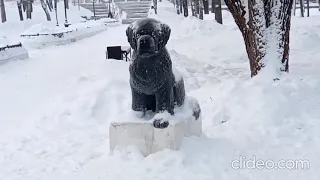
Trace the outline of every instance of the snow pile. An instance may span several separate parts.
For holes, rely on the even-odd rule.
[[[7,22],[0,24],[0,37],[6,36],[5,37],[10,40],[10,43],[15,43],[20,41],[20,34],[27,29],[33,26],[33,25],[45,22],[54,26],[56,25],[56,18],[54,10],[50,13],[52,21],[47,22],[45,14],[41,6],[40,2],[36,1],[33,6],[32,19],[26,19],[25,13],[23,13],[24,17],[24,21],[20,21],[19,15],[17,7],[16,1],[11,1],[9,2],[5,2],[5,5],[7,17]],[[67,11],[68,22],[71,24],[75,24],[80,22],[84,19],[80,16],[91,16],[93,13],[90,11],[81,7],[74,6],[71,2]],[[58,22],[61,27],[65,21],[64,10],[64,2],[58,2]]]
[[[115,44],[124,45],[128,43],[125,34],[126,26],[119,26],[82,41],[61,47],[50,47],[39,50],[33,50],[33,56],[29,62],[19,61],[0,66],[0,86],[6,88],[0,88],[0,119],[1,123],[0,150],[0,179],[12,180],[17,179],[32,180],[36,179],[57,180],[75,179],[79,180],[98,179],[108,180],[125,179],[139,180],[144,179],[157,179],[161,180],[174,179],[192,180],[196,179],[221,180],[274,180],[285,179],[298,180],[302,179],[313,180],[320,178],[318,168],[320,164],[317,160],[320,149],[319,113],[320,105],[319,59],[320,54],[317,50],[317,41],[312,41],[320,28],[313,19],[293,17],[291,38],[290,73],[277,81],[256,78],[250,79],[249,65],[241,35],[230,16],[224,18],[225,25],[219,25],[212,20],[212,25],[208,20],[202,24],[191,18],[184,19],[176,14],[172,4],[165,1],[158,4],[158,18],[171,25],[172,33],[168,46],[173,62],[184,78],[188,96],[196,97],[202,109],[203,136],[199,138],[194,137],[186,138],[181,149],[177,151],[167,150],[153,154],[145,158],[134,148],[120,149],[110,155],[108,138],[110,122],[117,119],[130,108],[131,95],[130,94],[128,65],[125,61],[106,60],[103,53],[107,45]],[[308,160],[310,167],[292,169],[290,161],[285,169],[252,168],[251,161],[249,167],[233,168],[231,163],[237,160],[251,160],[255,157],[264,161],[271,160],[275,163],[281,160]],[[183,27],[188,27],[188,20],[192,29],[196,29],[198,33],[181,34]],[[302,31],[304,27],[314,30]]]
[[[66,44],[77,41],[84,38],[89,37],[96,34],[101,32],[107,29],[107,27],[104,20],[100,20],[96,21],[87,21],[83,23],[79,23],[73,24],[68,27],[57,27],[49,23],[45,23],[37,24],[28,29],[20,35],[24,36],[23,42],[33,47],[40,48],[47,45],[61,45]],[[35,36],[27,36],[29,35],[37,35]]]
[[[6,63],[6,62],[19,59],[23,60],[24,59],[28,58],[28,54],[27,50],[23,47],[10,47],[10,45],[5,46],[1,46],[1,44],[0,43],[0,48],[7,47],[9,46],[9,48],[7,48],[0,50],[0,64]]]

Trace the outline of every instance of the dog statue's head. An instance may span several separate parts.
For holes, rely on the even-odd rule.
[[[146,56],[153,55],[157,53],[165,47],[170,37],[171,31],[170,27],[166,24],[162,23],[159,21],[155,19],[151,18],[144,18],[146,19],[139,20],[130,25],[129,26],[126,31],[126,35],[130,44],[131,47],[136,51],[138,55],[142,56]]]

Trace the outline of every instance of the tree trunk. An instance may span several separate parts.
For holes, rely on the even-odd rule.
[[[17,0],[17,5],[20,19],[20,21],[23,21],[24,20],[22,8],[22,1],[21,0]]]
[[[294,8],[293,6],[293,13],[295,17],[296,13],[296,0],[294,0],[294,6],[293,4]]]
[[[203,4],[203,0],[199,0],[199,19],[203,20],[204,17],[204,13],[203,15],[204,11]]]
[[[310,2],[311,1],[307,0],[307,17],[311,16],[310,15]]]
[[[192,16],[196,17],[194,16],[196,16],[195,4],[195,0],[191,0],[191,10]]]
[[[44,1],[46,0],[40,0],[41,4],[42,7],[45,13],[47,20],[47,21],[51,21],[50,13],[49,13],[46,2]]]
[[[183,8],[182,3],[183,5],[183,0],[179,0],[179,7],[181,15],[183,12]]]
[[[195,0],[194,3],[195,1],[194,7],[195,5],[195,15],[198,19],[199,18],[200,6],[200,0]]]
[[[4,0],[0,0],[0,6],[1,20],[2,24],[3,23],[7,21],[5,8],[4,4]]]
[[[176,9],[178,16],[180,14],[179,1],[180,0],[176,0]]]
[[[53,9],[53,4],[52,0],[46,0],[46,2],[50,11],[51,13]]]
[[[31,8],[31,14],[33,11],[33,2],[35,1],[31,0],[30,1],[30,8],[31,6],[30,10]]]
[[[203,0],[204,12],[204,14],[209,14],[209,0]]]
[[[303,0],[300,0],[300,7],[301,17],[304,17],[304,5]]]
[[[211,0],[211,12],[214,13],[215,11],[215,3],[216,5],[215,1],[217,0]]]
[[[153,0],[153,3],[155,14],[157,14],[157,0]]]
[[[31,13],[32,15],[32,5],[31,0],[26,0],[26,17],[27,19],[31,19],[32,18]]]
[[[218,23],[223,24],[222,15],[221,2],[222,1],[218,0],[216,5],[215,8],[215,19]]]
[[[69,0],[66,0],[66,4],[65,2],[66,6],[66,9],[69,9]]]
[[[188,0],[183,0],[183,5],[182,3],[183,7],[183,12],[185,17],[188,17]]]
[[[54,6],[55,12],[56,22],[56,26],[59,26],[58,18],[57,13],[57,1],[59,0],[54,0]]]
[[[27,3],[26,0],[22,0],[23,10],[23,12],[26,12],[27,7]]]
[[[266,69],[275,72],[273,73],[284,72],[289,72],[289,37],[291,21],[291,15],[293,0],[252,0],[243,2],[242,0],[225,0],[226,4],[233,16],[235,21],[241,32],[245,43],[250,65],[251,75],[252,77],[258,74],[262,69]],[[277,77],[279,74],[275,74]]]

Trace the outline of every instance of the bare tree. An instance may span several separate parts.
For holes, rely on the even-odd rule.
[[[293,2],[293,0],[252,0],[248,1],[246,0],[225,0],[225,2],[233,16],[236,23],[241,31],[245,44],[250,64],[251,74],[252,77],[258,74],[262,69],[266,69],[277,72],[289,72],[289,35],[291,23],[291,13]]]
[[[178,16],[180,13],[179,0],[176,0],[176,9]]]
[[[2,24],[3,23],[7,21],[5,8],[4,4],[4,0],[0,0],[0,6],[1,20]]]
[[[195,3],[196,5],[195,0],[191,0],[191,8],[192,16],[195,16],[196,18],[196,10],[195,5],[196,7]]]
[[[31,19],[32,17],[32,1],[30,0],[26,0],[26,17],[27,19]]]
[[[215,19],[218,23],[222,24],[223,22],[222,17],[222,13],[221,0],[217,0],[217,3],[215,7]]]
[[[203,0],[204,12],[204,14],[209,14],[209,0]]]
[[[204,16],[204,9],[203,0],[199,0],[199,13],[198,11],[199,15],[199,19],[203,20]]]
[[[53,8],[53,1],[51,0],[46,0],[46,2],[49,8],[50,12],[52,12]]]
[[[199,18],[200,6],[200,0],[194,0],[195,14],[195,16]]]
[[[311,16],[310,15],[310,1],[309,0],[305,0],[307,1],[307,17]]]
[[[188,17],[188,0],[183,0],[183,5],[182,3],[183,8],[183,12],[185,17]]]
[[[17,0],[17,5],[20,19],[20,21],[23,21],[24,20],[22,8],[22,0]]]
[[[47,21],[51,21],[51,17],[47,7],[47,4],[45,0],[40,0],[41,4],[42,7],[45,13],[47,20]]]
[[[304,4],[303,0],[300,0],[300,7],[301,17],[304,17]]]
[[[211,0],[211,12],[214,13],[215,7],[215,1],[217,0]]]
[[[59,26],[58,18],[57,13],[58,15],[57,10],[57,4],[58,0],[54,0],[54,6],[55,12],[56,22],[56,26]]]
[[[293,13],[295,17],[296,14],[296,0],[294,0],[293,5]]]
[[[153,6],[155,14],[157,14],[157,0],[153,0]]]

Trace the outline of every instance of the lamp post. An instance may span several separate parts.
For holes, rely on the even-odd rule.
[[[109,10],[108,14],[108,18],[114,18],[112,17],[111,8],[111,0],[109,0],[108,3],[108,10]]]
[[[67,16],[67,6],[68,0],[64,0],[64,4],[65,18],[65,22],[64,26],[67,27],[71,24],[68,23]]]
[[[96,16],[95,7],[95,0],[92,1],[93,5],[93,10],[94,16],[94,20],[96,20]]]
[[[54,0],[54,5],[56,18],[56,26],[59,26],[57,12],[57,0]]]

